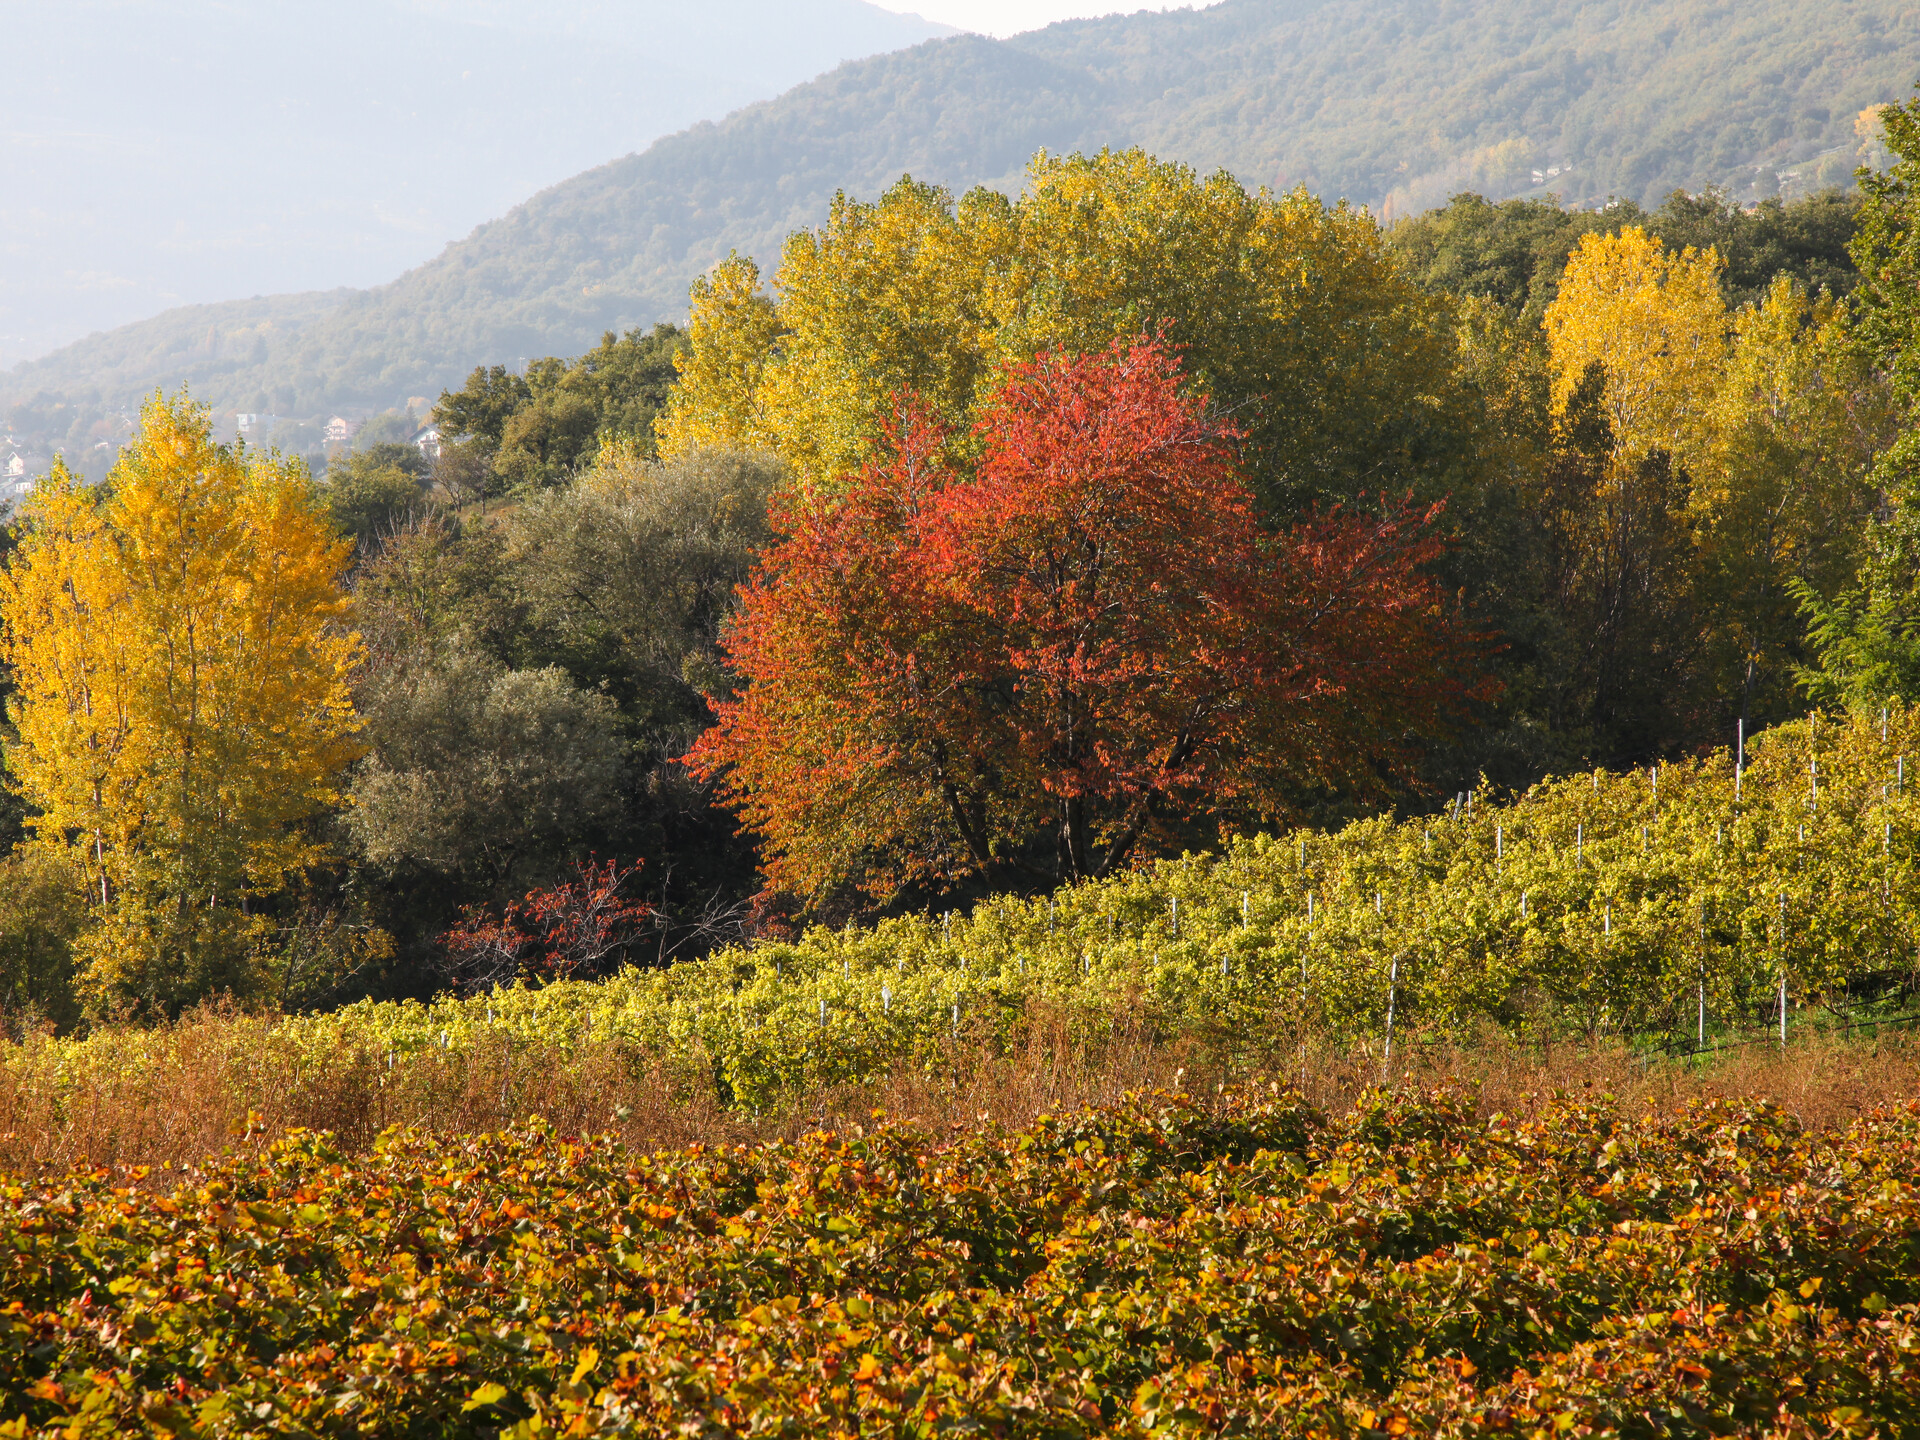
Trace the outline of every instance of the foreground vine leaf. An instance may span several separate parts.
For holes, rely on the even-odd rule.
[[[1447,1095],[1373,1093],[1336,1121],[1285,1097],[1222,1096],[1211,1110],[1167,1093],[1006,1130],[935,1134],[885,1122],[863,1135],[645,1154],[536,1127],[460,1138],[391,1130],[363,1155],[302,1133],[259,1158],[225,1160],[169,1192],[154,1174],[56,1173],[0,1188],[0,1423],[7,1433],[109,1438],[140,1427],[216,1437],[498,1433],[516,1435],[1188,1436],[1910,1434],[1920,1421],[1920,1110],[1910,1104],[1814,1134],[1767,1106],[1712,1103],[1665,1115],[1561,1100],[1530,1116],[1481,1118]]]

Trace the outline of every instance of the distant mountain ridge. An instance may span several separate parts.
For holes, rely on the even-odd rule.
[[[177,0],[0,0],[5,63],[0,90],[0,366],[47,352],[60,343],[170,307],[246,294],[383,283],[544,185],[825,73],[843,61],[955,32],[857,0]]]
[[[549,188],[385,287],[293,304],[289,297],[179,312],[83,341],[0,378],[0,399],[49,390],[107,405],[184,382],[217,408],[302,413],[343,405],[383,406],[457,382],[474,364],[587,349],[601,333],[683,315],[689,280],[734,248],[773,264],[785,233],[821,220],[836,189],[871,197],[905,172],[958,189],[980,183],[1013,189],[1033,151],[1137,145],[1204,170],[1224,166],[1252,184],[1307,187],[1406,214],[1469,188],[1497,197],[1554,191],[1581,205],[1721,185],[1740,198],[1846,182],[1856,161],[1858,111],[1909,95],[1920,76],[1920,16],[1901,0],[1749,0],[1737,5],[1696,0],[1229,0],[1211,8],[1063,23],[1004,42],[962,35],[844,65],[814,81]]]

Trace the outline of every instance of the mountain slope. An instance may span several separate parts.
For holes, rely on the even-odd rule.
[[[1252,183],[1307,186],[1402,214],[1469,187],[1496,196],[1558,192],[1581,205],[1720,184],[1740,198],[1847,181],[1856,156],[1855,116],[1866,105],[1905,97],[1920,76],[1920,19],[1903,0],[1574,0],[1233,0],[1205,9],[1064,23],[1003,43],[965,35],[846,65],[808,84],[548,189],[390,285],[355,295],[296,331],[283,327],[258,363],[201,356],[137,375],[109,364],[103,336],[7,376],[6,390],[88,390],[113,403],[154,384],[189,380],[216,405],[297,413],[345,403],[385,404],[453,382],[475,363],[586,349],[602,331],[681,315],[690,278],[734,247],[773,262],[784,233],[821,219],[836,188],[870,196],[904,172],[959,188],[982,182],[1012,188],[1032,151],[1134,144],[1205,169],[1223,165]]]
[[[0,0],[6,60],[0,146],[0,364],[44,351],[92,330],[184,302],[222,300],[239,293],[382,282],[544,185],[827,71],[840,62],[951,32],[856,0],[328,0]]]

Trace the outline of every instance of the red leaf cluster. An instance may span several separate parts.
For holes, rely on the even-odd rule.
[[[1473,691],[1472,645],[1422,566],[1438,553],[1429,510],[1330,511],[1276,535],[1262,528],[1234,465],[1235,430],[1182,390],[1178,356],[1145,339],[1088,357],[1044,356],[1011,372],[978,429],[983,458],[967,478],[937,464],[942,436],[921,408],[905,402],[885,459],[854,478],[838,502],[790,504],[780,517],[785,535],[766,558],[725,638],[730,660],[747,684],[689,758],[769,841],[773,879],[810,894],[849,877],[881,892],[907,880],[1022,870],[1034,879],[1071,880],[1101,874],[1202,819],[1221,823],[1282,813],[1303,785],[1373,783],[1411,756],[1410,742],[1445,722]]]
[[[485,907],[464,907],[460,922],[441,936],[450,971],[468,988],[483,989],[527,979],[543,981],[590,977],[611,969],[635,938],[640,925],[655,913],[647,904],[626,899],[619,892],[640,869],[640,861],[623,868],[613,859],[601,864],[590,860],[575,864],[575,879],[528,892],[522,900],[509,903],[496,921]]]

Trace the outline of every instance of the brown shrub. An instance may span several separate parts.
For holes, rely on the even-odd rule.
[[[1110,1103],[1131,1091],[1168,1087],[1205,1098],[1229,1087],[1302,1087],[1310,1102],[1337,1115],[1379,1084],[1467,1090],[1481,1112],[1534,1113],[1556,1093],[1608,1093],[1625,1103],[1668,1109],[1704,1097],[1765,1097],[1814,1126],[1836,1125],[1883,1102],[1920,1095],[1920,1047],[1902,1031],[1852,1040],[1808,1034],[1785,1050],[1759,1043],[1689,1060],[1645,1060],[1618,1046],[1529,1048],[1491,1031],[1467,1043],[1406,1043],[1386,1067],[1377,1052],[1282,1040],[1258,1052],[1227,1054],[1194,1037],[1168,1041],[1129,1010],[1095,1037],[1069,1013],[1034,1011],[1010,1045],[962,1035],[933,1064],[807,1095],[773,1114],[751,1115],[724,1106],[708,1065],[669,1066],[614,1042],[580,1041],[560,1050],[490,1035],[470,1049],[392,1056],[352,1049],[305,1062],[267,1017],[208,1006],[159,1029],[106,1032],[90,1045],[84,1072],[69,1070],[73,1053],[39,1033],[0,1046],[0,1166],[14,1171],[75,1164],[191,1166],[230,1147],[253,1149],[294,1128],[333,1131],[350,1147],[364,1146],[389,1125],[409,1125],[448,1135],[493,1130],[537,1114],[566,1134],[611,1134],[640,1149],[749,1142],[865,1123],[875,1110],[930,1126],[1022,1125],[1036,1116]]]

